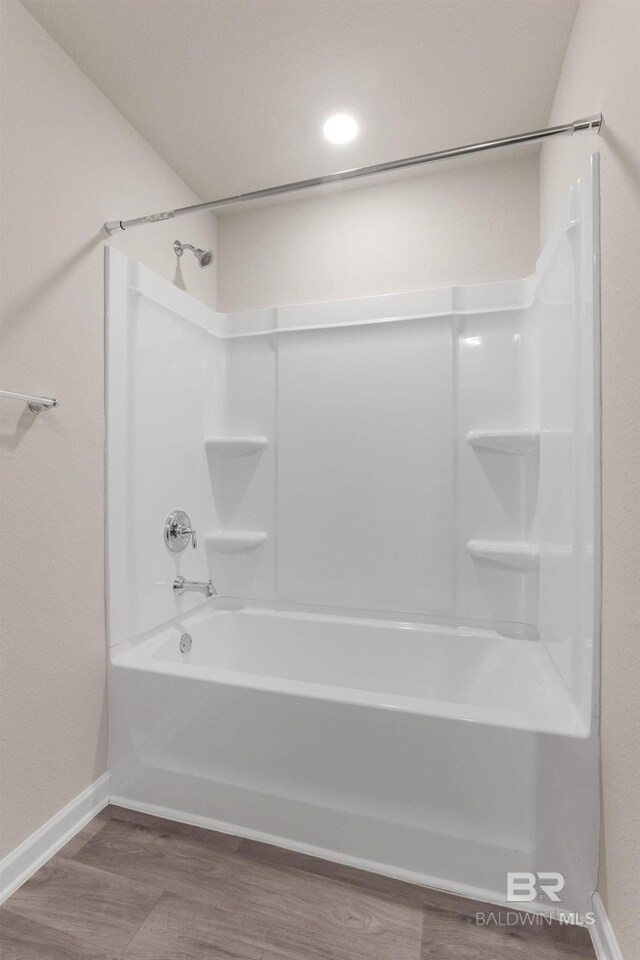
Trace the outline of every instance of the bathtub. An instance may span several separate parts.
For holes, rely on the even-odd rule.
[[[269,842],[404,879],[498,903],[505,902],[507,871],[559,871],[565,876],[562,909],[579,913],[589,911],[597,864],[585,857],[597,790],[585,789],[595,776],[595,744],[543,644],[532,629],[427,623],[419,618],[376,617],[312,610],[249,606],[227,609],[213,600],[151,634],[113,646],[110,667],[110,739],[113,803]],[[189,653],[182,653],[179,640],[187,632],[192,640]]]

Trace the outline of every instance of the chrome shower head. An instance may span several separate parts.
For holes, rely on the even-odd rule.
[[[172,246],[177,257],[181,257],[185,250],[191,250],[198,261],[201,268],[206,268],[214,261],[214,253],[210,250],[196,247],[190,244],[182,243],[177,239]]]
[[[194,253],[199,262],[200,268],[206,268],[213,262],[214,256],[212,251],[207,249],[203,249],[197,248]]]

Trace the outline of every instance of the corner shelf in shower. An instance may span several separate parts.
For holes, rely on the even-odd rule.
[[[484,449],[511,455],[523,455],[534,452],[539,446],[540,434],[538,430],[524,429],[496,430],[472,430],[467,435],[467,440],[473,448]]]
[[[268,538],[267,533],[263,531],[217,530],[205,535],[205,545],[219,553],[239,553],[253,550],[265,543]]]
[[[210,452],[216,455],[229,458],[234,457],[243,457],[258,453],[265,449],[268,444],[268,439],[264,436],[211,436],[205,438],[205,448],[208,454]]]
[[[507,568],[523,571],[532,569],[538,566],[539,560],[539,549],[537,544],[519,541],[469,540],[466,545],[468,552],[474,560],[482,560],[489,561]]]

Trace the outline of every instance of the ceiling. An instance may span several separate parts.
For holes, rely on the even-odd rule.
[[[538,128],[545,126],[578,2],[570,0],[119,0],[22,0],[29,11],[157,151],[204,200],[349,168]],[[361,135],[352,144],[337,146],[324,142],[320,128],[326,113],[340,107],[356,112],[361,122]]]

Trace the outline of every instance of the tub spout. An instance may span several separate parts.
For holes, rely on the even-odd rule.
[[[173,591],[176,596],[181,596],[188,591],[202,592],[207,597],[212,597],[218,595],[211,580],[204,582],[187,581],[183,576],[179,576],[174,579],[173,586]]]

